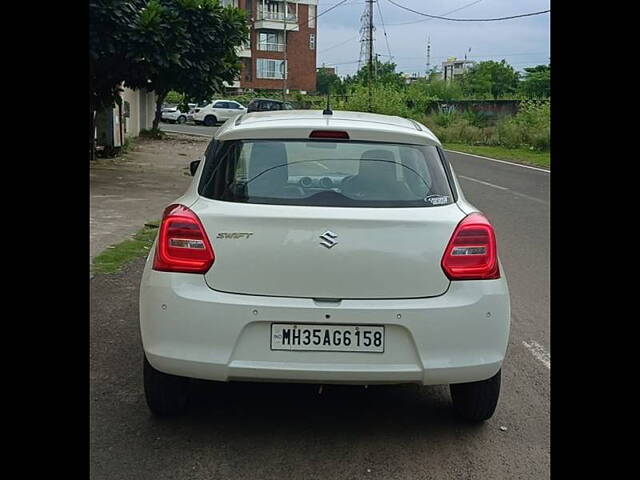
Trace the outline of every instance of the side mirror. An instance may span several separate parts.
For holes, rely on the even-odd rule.
[[[202,160],[197,160],[190,162],[190,170],[191,176],[194,176],[196,172],[201,161]]]

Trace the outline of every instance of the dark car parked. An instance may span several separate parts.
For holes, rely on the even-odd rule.
[[[277,110],[294,110],[293,106],[289,103],[278,100],[272,99],[261,98],[257,98],[252,100],[247,107],[248,112],[268,111]]]

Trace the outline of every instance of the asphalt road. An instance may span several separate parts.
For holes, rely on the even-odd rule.
[[[210,127],[202,125],[200,126],[191,123],[181,124],[177,124],[165,123],[161,122],[159,125],[160,130],[172,132],[191,134],[211,136],[214,134],[218,127]]]
[[[494,417],[481,426],[470,426],[456,419],[451,412],[447,387],[387,386],[354,387],[344,386],[325,386],[321,395],[315,385],[225,384],[197,383],[193,404],[185,416],[161,421],[149,415],[144,399],[142,385],[142,361],[138,325],[137,295],[144,259],[132,263],[120,274],[95,276],[91,281],[90,422],[91,479],[223,479],[283,478],[308,479],[545,479],[550,477],[549,238],[549,173],[448,152],[468,200],[480,208],[495,224],[504,272],[508,278],[512,301],[512,326],[509,349],[503,371],[501,399]]]

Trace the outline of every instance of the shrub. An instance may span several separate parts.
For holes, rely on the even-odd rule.
[[[410,112],[405,102],[404,94],[401,90],[391,86],[374,86],[372,89],[372,111],[376,113],[408,117]],[[357,86],[353,91],[347,101],[339,101],[336,109],[344,109],[352,111],[360,111],[364,112],[368,111],[368,104],[369,100],[368,88],[364,86]]]
[[[495,123],[495,114],[479,110],[467,109],[462,115],[470,124],[474,126],[479,128],[483,128]]]
[[[498,136],[500,145],[511,148],[527,147],[543,151],[550,149],[550,101],[534,102],[536,101],[523,101],[520,106],[518,113],[511,117],[505,117],[498,122]]]

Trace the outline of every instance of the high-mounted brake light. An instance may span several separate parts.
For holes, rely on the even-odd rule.
[[[165,209],[157,240],[157,246],[152,269],[160,271],[192,273],[206,273],[214,262],[215,255],[201,222],[194,212],[185,206],[178,204],[173,204]]]
[[[349,139],[348,133],[344,131],[320,130],[315,130],[310,133],[309,138],[318,138],[339,139]]]
[[[464,218],[457,226],[444,253],[441,264],[444,272],[450,280],[495,279],[500,278],[495,233],[491,224],[482,214],[472,213]]]

